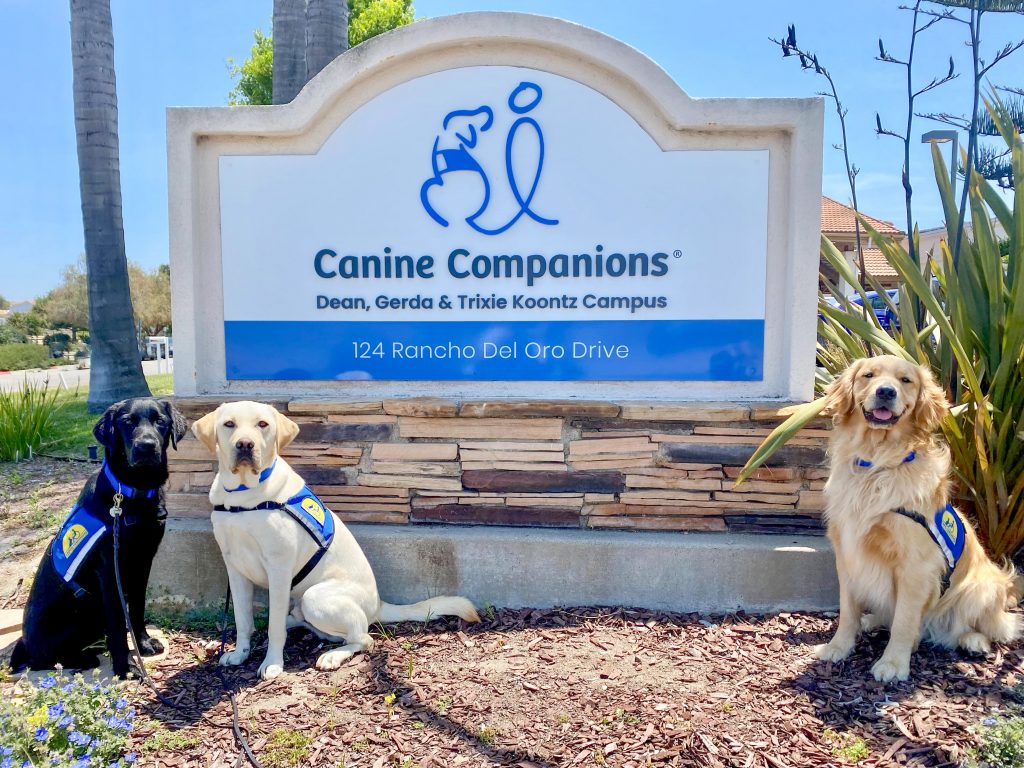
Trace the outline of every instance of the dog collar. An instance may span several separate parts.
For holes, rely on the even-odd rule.
[[[854,465],[861,468],[872,468],[875,464],[870,461],[858,458],[854,458]],[[902,463],[908,463],[913,461],[916,457],[916,451],[912,451],[903,459]]]
[[[903,516],[923,526],[940,549],[947,564],[947,569],[943,582],[943,589],[947,586],[954,569],[965,548],[966,534],[965,524],[951,504],[947,504],[938,510],[929,519],[917,512],[901,507],[891,510],[895,513]]]
[[[258,484],[261,484],[269,478],[276,466],[276,458],[273,463],[267,468],[260,472],[258,480]],[[234,489],[223,488],[226,492],[230,493],[250,490],[250,488],[243,484],[241,484]]]
[[[105,477],[113,489],[127,498],[134,498],[139,497],[147,499],[152,498],[157,494],[158,489],[137,489],[129,485],[122,483],[114,474],[108,463],[104,461],[102,468]]]

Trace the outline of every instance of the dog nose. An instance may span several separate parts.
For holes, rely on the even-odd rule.
[[[876,397],[881,400],[892,400],[896,398],[897,393],[895,388],[890,386],[881,386],[876,389]]]
[[[239,439],[236,443],[236,448],[241,451],[245,451],[250,452],[254,449],[254,440],[246,439],[242,438],[244,439]]]
[[[152,438],[143,438],[136,441],[134,446],[137,450],[148,451],[155,451],[159,445],[158,441]]]

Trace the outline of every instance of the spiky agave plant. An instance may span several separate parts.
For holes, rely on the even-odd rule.
[[[946,241],[940,243],[940,253],[915,266],[906,249],[862,221],[869,235],[902,279],[898,304],[871,282],[899,319],[899,327],[884,331],[872,314],[865,318],[861,309],[832,285],[827,286],[837,305],[819,299],[819,391],[856,358],[867,356],[868,342],[875,349],[930,366],[955,406],[941,425],[952,452],[958,502],[976,521],[983,540],[992,556],[1013,556],[1024,544],[1024,256],[1024,145],[1005,107],[995,94],[985,104],[1009,149],[1015,180],[1012,205],[975,170],[968,181],[972,232],[963,242],[957,264]],[[824,396],[799,407],[769,435],[749,460],[737,482],[742,482],[776,450],[825,409]],[[958,211],[947,170],[938,148],[932,145],[933,161],[950,240],[956,235]],[[823,237],[820,253],[866,303],[865,287],[835,246]],[[1008,237],[1008,256],[1002,257],[994,219]],[[912,298],[925,309],[920,317],[914,316]]]

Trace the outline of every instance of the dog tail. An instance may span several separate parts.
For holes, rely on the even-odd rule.
[[[16,643],[12,652],[10,663],[11,671],[16,673],[24,670],[27,666],[29,661],[27,648],[23,638],[19,638]]]
[[[406,621],[415,621],[426,622],[441,616],[457,616],[468,622],[479,622],[479,616],[473,604],[464,597],[450,596],[441,596],[406,605],[396,605],[381,601],[378,613],[377,620],[383,623]]]

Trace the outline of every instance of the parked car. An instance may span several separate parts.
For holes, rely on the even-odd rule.
[[[866,296],[875,315],[880,325],[884,330],[888,331],[892,328],[899,329],[899,317],[890,307],[888,303],[875,291],[867,291]],[[890,288],[886,293],[893,304],[898,308],[899,304],[899,290]],[[858,306],[863,306],[863,302],[859,293],[848,297],[849,301]],[[831,306],[839,308],[840,304],[834,297],[829,296],[824,300]]]

